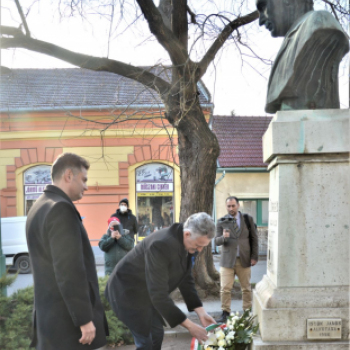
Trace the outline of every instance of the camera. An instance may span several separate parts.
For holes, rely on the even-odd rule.
[[[119,231],[119,233],[121,233],[120,230],[120,226],[118,225],[113,225],[113,231]]]

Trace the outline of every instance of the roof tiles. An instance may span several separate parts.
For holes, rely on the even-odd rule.
[[[67,108],[77,107],[84,108],[118,107],[147,105],[156,108],[163,107],[163,103],[156,92],[133,80],[113,73],[76,68],[68,69],[13,69],[1,75],[0,98],[0,106],[2,111],[22,109],[32,110],[58,108],[62,107]],[[198,85],[200,102],[205,104],[210,103],[210,94],[201,81]],[[165,80],[169,80],[170,69],[162,67],[154,67],[151,71]],[[145,66],[144,70],[151,70]]]
[[[263,162],[262,147],[262,137],[267,129],[272,117],[248,117],[226,116],[213,116],[213,130],[218,139],[221,151],[218,161],[220,167],[265,167],[268,165]]]

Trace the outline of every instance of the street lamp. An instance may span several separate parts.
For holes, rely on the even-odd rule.
[[[0,278],[4,276],[6,272],[6,260],[5,255],[3,255],[2,247],[1,228],[1,205],[0,207]],[[0,289],[0,293],[4,296],[7,296],[7,288],[8,287],[4,286]]]

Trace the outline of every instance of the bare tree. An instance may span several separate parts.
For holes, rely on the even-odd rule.
[[[15,0],[22,22],[20,28],[1,26],[1,49],[21,48],[58,58],[75,66],[96,71],[108,71],[135,80],[159,95],[165,107],[165,118],[177,132],[182,191],[180,221],[184,221],[190,214],[201,211],[212,213],[213,194],[216,172],[216,162],[220,152],[217,139],[210,129],[200,105],[197,84],[226,42],[232,39],[242,44],[241,37],[246,25],[258,19],[258,11],[248,12],[244,2],[232,2],[232,9],[237,13],[223,12],[197,14],[188,0],[160,0],[158,8],[153,0],[136,0],[137,6],[134,11],[136,20],[141,18],[140,10],[147,22],[152,35],[165,50],[171,60],[171,79],[167,80],[151,71],[105,57],[96,57],[71,51],[52,43],[33,38],[24,13],[20,5],[19,0]],[[132,6],[134,2],[125,0],[86,1],[85,0],[59,2],[61,13],[70,16],[83,16],[94,7],[94,11],[102,16],[108,16],[111,22],[109,38],[115,30],[114,22],[116,12],[123,15],[127,6]],[[218,274],[214,267],[210,247],[206,248],[197,258],[194,272],[197,284],[207,292],[218,292]],[[343,0],[329,1],[324,0],[331,11],[341,13]],[[200,50],[201,54],[193,55],[193,49],[201,38],[205,38],[205,43],[210,43]],[[194,37],[189,38],[189,27]]]

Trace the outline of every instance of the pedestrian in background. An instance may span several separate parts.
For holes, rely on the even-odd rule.
[[[243,311],[252,307],[252,297],[250,280],[251,276],[251,266],[257,265],[258,257],[258,238],[255,224],[252,217],[247,214],[243,214],[239,211],[240,205],[237,197],[231,196],[226,199],[227,215],[219,219],[217,223],[215,242],[217,246],[222,246],[220,262],[220,287],[222,315],[217,321],[220,322],[225,322],[231,311],[231,293],[236,275],[238,278],[241,286],[243,303]]]
[[[134,246],[134,239],[130,236],[128,231],[123,229],[123,227],[118,218],[112,216],[108,221],[108,225],[107,233],[103,235],[99,242],[99,246],[102,251],[104,251],[105,263],[105,275],[110,275],[117,264]]]
[[[42,194],[28,213],[26,228],[27,240],[32,267],[34,281],[33,340],[30,346],[40,350],[63,350],[96,349],[105,345],[108,332],[107,322],[99,294],[99,289],[94,256],[88,236],[82,223],[82,219],[73,202],[82,198],[84,193],[87,189],[87,172],[90,166],[84,158],[72,153],[64,153],[56,159],[52,167],[52,185],[48,185]]]
[[[124,229],[128,230],[131,238],[134,239],[134,235],[137,234],[138,230],[138,225],[136,217],[132,214],[132,212],[129,208],[129,202],[127,198],[123,198],[119,203],[119,208],[116,210],[117,211],[110,216],[118,218]]]

